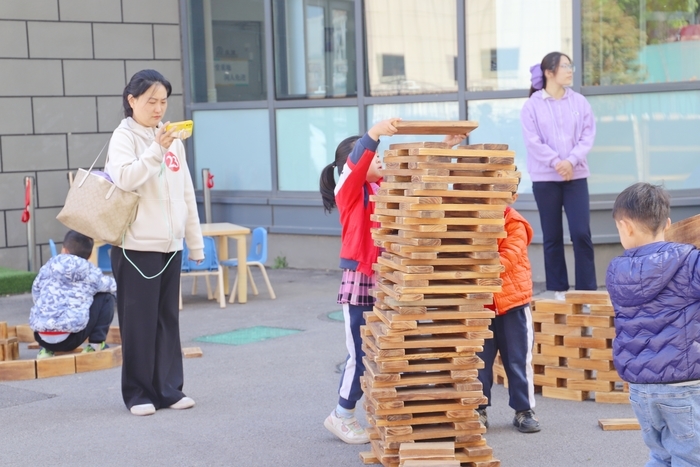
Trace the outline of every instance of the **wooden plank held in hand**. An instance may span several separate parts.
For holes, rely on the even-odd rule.
[[[690,244],[700,248],[700,214],[699,214],[672,224],[665,232],[664,237],[666,241]]]
[[[467,135],[472,131],[478,127],[478,122],[472,121],[399,121],[394,124],[397,130],[396,134],[421,135],[452,135],[463,134]]]

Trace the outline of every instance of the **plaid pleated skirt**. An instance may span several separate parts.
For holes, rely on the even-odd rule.
[[[369,290],[375,286],[375,278],[374,274],[370,277],[358,271],[344,269],[337,301],[338,304],[348,304],[358,306],[369,306],[374,305],[375,299],[369,294]]]

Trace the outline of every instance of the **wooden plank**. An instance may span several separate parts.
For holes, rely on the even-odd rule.
[[[566,321],[567,326],[591,327],[608,328],[614,328],[614,323],[612,317],[604,316],[596,316],[580,314],[578,315],[573,315],[567,316]]]
[[[182,353],[184,358],[198,358],[203,356],[203,353],[200,347],[185,347],[187,348],[182,348]]]
[[[437,460],[429,459],[416,459],[408,460],[400,462],[399,466],[402,467],[460,467],[462,463],[458,460],[453,458],[454,459],[441,459]],[[412,443],[415,444],[425,444],[423,443]]]
[[[600,428],[604,431],[613,431],[636,430],[640,430],[641,428],[639,423],[636,418],[628,418],[626,419],[599,419],[598,422]]]
[[[35,360],[16,360],[12,361],[8,361],[0,362],[0,381],[28,380],[36,378],[36,369]]]
[[[609,294],[605,291],[591,291],[575,290],[573,291],[569,291],[565,293],[566,301],[567,303],[582,304],[590,304],[611,305]]]
[[[37,378],[44,378],[74,374],[75,374],[76,370],[75,355],[65,355],[61,356],[56,356],[49,358],[45,358],[36,360],[36,370]]]
[[[121,338],[119,326],[110,326],[106,339],[106,343],[108,344],[112,344],[121,345]]]
[[[121,346],[115,346],[104,350],[88,353],[83,353],[75,355],[76,367],[76,373],[81,373],[91,371],[113,368],[122,364],[122,357]]]
[[[363,464],[366,465],[379,464],[380,462],[378,458],[376,457],[372,451],[365,451],[359,453],[359,456]]]
[[[26,343],[35,341],[34,335],[33,331],[28,324],[16,325],[16,336],[20,342]]]
[[[625,392],[597,392],[595,395],[595,401],[598,403],[624,404],[629,404],[629,393]]]
[[[666,241],[691,244],[697,247],[700,247],[700,215],[696,215],[689,218],[684,219],[678,222],[673,223],[664,233],[664,237]]]
[[[399,455],[401,460],[418,459],[438,459],[450,458],[454,459],[455,453],[455,449],[454,442],[426,442],[422,443],[402,443],[399,449]]]
[[[8,337],[8,329],[7,322],[2,321],[1,323],[0,321],[0,339],[7,339]]]
[[[403,135],[458,135],[463,134],[467,135],[472,131],[478,127],[478,122],[474,121],[407,121],[403,120],[395,123],[394,125],[397,130],[396,134]]]
[[[588,392],[572,390],[565,388],[558,388],[542,386],[542,396],[547,397],[564,400],[579,401],[587,400],[589,396]]]

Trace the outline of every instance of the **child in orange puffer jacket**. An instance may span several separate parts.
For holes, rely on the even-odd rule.
[[[485,340],[483,351],[477,354],[484,361],[485,367],[479,370],[478,377],[483,386],[484,395],[488,398],[488,404],[480,406],[478,410],[480,420],[487,429],[489,425],[485,407],[491,405],[491,389],[493,382],[493,363],[499,350],[508,380],[509,404],[515,411],[513,423],[520,432],[531,433],[540,431],[540,426],[532,410],[535,406],[534,391],[534,377],[532,367],[532,351],[534,343],[534,332],[530,307],[532,292],[531,266],[528,258],[527,247],[532,241],[533,231],[529,223],[511,205],[505,208],[505,228],[507,236],[497,241],[501,264],[506,268],[501,274],[503,292],[494,294],[494,305],[488,308],[495,309],[496,315],[489,328],[493,333],[493,338]],[[514,192],[508,204],[514,203],[519,196]]]

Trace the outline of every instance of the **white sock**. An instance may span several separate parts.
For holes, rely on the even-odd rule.
[[[355,409],[347,409],[339,405],[335,408],[336,414],[339,418],[352,418],[354,417]]]

